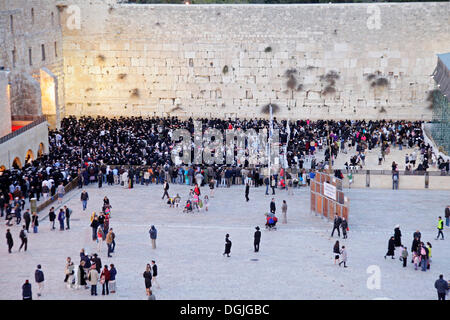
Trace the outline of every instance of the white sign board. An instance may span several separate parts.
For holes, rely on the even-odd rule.
[[[331,184],[324,182],[324,195],[327,197],[332,199],[336,201],[336,187]]]

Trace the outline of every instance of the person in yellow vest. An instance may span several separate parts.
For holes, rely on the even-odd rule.
[[[444,236],[443,231],[444,221],[443,221],[441,216],[439,216],[438,220],[438,224],[437,228],[438,230],[438,234],[436,240],[440,239],[439,238],[439,234],[440,235],[442,236],[441,240],[444,240]]]
[[[92,212],[90,219],[91,224],[92,222],[95,218],[96,216],[96,212],[94,212],[96,211]]]

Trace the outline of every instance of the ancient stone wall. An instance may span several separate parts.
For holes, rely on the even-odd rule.
[[[165,115],[227,117],[263,117],[262,107],[270,102],[280,106],[276,114],[280,118],[382,118],[431,119],[431,113],[425,98],[433,86],[432,73],[437,62],[436,54],[450,51],[450,3],[409,3],[286,5],[146,5],[119,4],[99,0],[85,1],[68,1],[69,6],[62,13],[66,113],[76,115]]]
[[[11,96],[12,115],[36,115],[41,114],[40,98],[32,100],[35,105],[30,105],[31,99],[35,94],[36,84],[40,85],[40,69],[45,67],[57,76],[60,84],[64,83],[63,66],[62,35],[59,18],[59,11],[56,5],[57,0],[2,0],[0,4],[0,48],[0,66],[10,70]],[[58,98],[61,106],[60,110],[63,114],[64,98],[64,85],[59,85]],[[32,91],[25,91],[28,87]],[[24,100],[28,103],[23,104]]]
[[[8,87],[8,79],[9,79],[8,75],[9,73],[5,71],[0,71],[0,137],[4,136],[10,133],[12,129],[11,126],[11,113],[9,95],[10,95]]]
[[[39,82],[27,73],[25,72],[12,72],[10,75],[11,82],[10,91],[10,95],[11,115],[14,116],[42,115],[41,102],[41,91]]]

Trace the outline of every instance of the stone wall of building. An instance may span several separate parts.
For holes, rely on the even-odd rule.
[[[0,137],[4,136],[10,133],[12,129],[11,126],[12,122],[11,121],[11,113],[9,97],[8,80],[9,79],[8,75],[9,73],[5,71],[0,71],[0,121]]]
[[[60,84],[64,83],[63,64],[62,35],[60,23],[60,16],[56,0],[2,0],[0,4],[0,48],[0,67],[10,70],[11,96],[12,115],[41,115],[40,99],[31,98],[36,94],[36,83],[40,86],[40,69],[45,67],[57,76]],[[64,98],[64,85],[59,85],[58,98],[61,106],[60,110],[63,114]],[[27,91],[28,87],[32,91]],[[35,103],[31,107],[30,103]]]
[[[314,4],[290,5],[147,5],[117,4],[113,1],[92,0],[88,1],[69,1],[62,13],[66,113],[74,115],[164,115],[226,117],[263,117],[262,107],[272,102],[280,107],[275,116],[282,118],[353,118],[431,119],[431,113],[426,98],[434,83],[430,76],[436,64],[436,54],[450,51],[450,3]]]
[[[41,149],[42,153],[48,154],[49,150],[48,135],[48,123],[45,121],[0,144],[0,167],[3,166],[8,169],[12,168],[14,160],[17,158],[22,166],[26,163],[26,156],[29,151],[32,156],[31,159],[36,159]]]
[[[42,114],[41,103],[41,91],[39,82],[26,72],[19,72],[15,71],[10,73],[10,93],[11,115],[16,116],[26,116],[31,115],[36,116]]]

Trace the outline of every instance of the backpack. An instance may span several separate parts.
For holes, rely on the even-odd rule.
[[[421,251],[421,255],[426,256],[426,251],[422,246]]]

